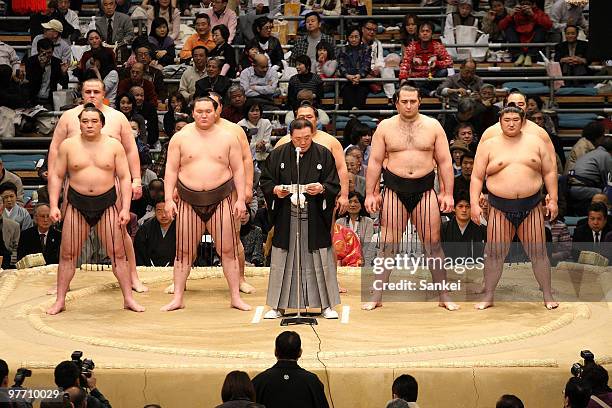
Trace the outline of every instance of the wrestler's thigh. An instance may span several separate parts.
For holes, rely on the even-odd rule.
[[[238,240],[235,233],[235,221],[232,212],[232,206],[230,200],[225,199],[219,203],[219,204],[211,219],[206,224],[206,228],[210,233],[214,241],[217,252],[221,255],[222,252],[227,253],[233,252]]]
[[[72,205],[68,204],[65,206],[64,221],[62,227],[62,239],[60,249],[62,256],[76,257],[80,252],[82,246],[89,232],[89,225],[81,214]]]
[[[401,241],[404,232],[408,222],[408,213],[402,202],[399,199],[395,192],[388,188],[385,188],[383,195],[383,199],[380,216],[381,234],[380,236],[383,241],[388,242],[392,242]]]
[[[440,242],[440,237],[441,219],[436,192],[433,189],[423,193],[423,196],[417,205],[413,210],[411,214],[411,220],[417,231],[419,238],[423,243],[436,242]]]
[[[109,256],[113,254],[115,258],[124,256],[126,252],[125,246],[129,244],[126,240],[126,233],[125,226],[122,226],[119,219],[118,210],[115,206],[112,206],[106,209],[96,227],[97,232],[104,248]]]
[[[515,232],[514,226],[510,223],[502,212],[493,207],[490,207],[489,216],[487,222],[487,237],[486,250],[487,256],[505,259],[511,245]]]
[[[177,244],[176,242],[177,254],[178,256],[187,255],[192,258],[195,257],[196,250],[201,240],[204,230],[204,224],[189,203],[188,203],[180,199],[177,206],[176,226]]]
[[[517,231],[517,235],[523,246],[527,254],[532,260],[535,255],[541,257],[547,255],[545,245],[546,240],[544,226],[544,215],[542,206],[538,205],[533,209],[518,228]]]

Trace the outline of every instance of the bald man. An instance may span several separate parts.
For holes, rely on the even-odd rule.
[[[84,104],[91,103],[104,114],[106,119],[101,134],[117,139],[123,147],[127,156],[132,184],[132,199],[139,199],[142,195],[140,168],[140,162],[136,145],[130,124],[124,114],[104,104],[105,92],[104,83],[98,79],[89,79],[82,84],[82,104],[63,113],[56,126],[49,149],[48,156],[49,173],[51,171],[58,155],[60,144],[68,138],[81,135],[80,123],[78,116],[82,112]],[[135,256],[131,239],[126,230],[124,239],[127,240],[126,251],[133,290],[140,292],[147,292],[147,288],[140,280],[137,274]],[[116,203],[121,207],[121,196]],[[52,289],[49,294],[55,294]]]

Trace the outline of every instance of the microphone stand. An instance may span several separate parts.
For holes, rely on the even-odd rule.
[[[298,285],[297,302],[298,306],[297,315],[294,317],[287,317],[282,319],[280,325],[282,326],[307,324],[308,325],[317,325],[318,323],[316,319],[312,317],[302,317],[300,304],[302,288],[301,271],[301,213],[300,190],[300,160],[301,148],[296,146],[297,188],[297,219],[298,219],[296,235],[297,263],[297,281]]]

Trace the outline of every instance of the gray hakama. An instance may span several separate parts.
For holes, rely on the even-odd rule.
[[[309,308],[332,308],[340,303],[336,267],[336,260],[331,247],[317,249],[309,253],[308,246],[308,219],[307,206],[300,213],[301,222],[301,274],[302,290],[300,296],[300,309]],[[291,205],[291,215],[289,241],[289,251],[272,246],[270,272],[267,297],[267,304],[274,309],[298,309],[298,291],[297,237],[298,219],[296,206]]]

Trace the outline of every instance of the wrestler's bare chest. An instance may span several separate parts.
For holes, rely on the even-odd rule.
[[[388,153],[410,151],[429,151],[433,150],[435,142],[435,134],[429,126],[421,121],[413,123],[406,123],[398,120],[387,124],[384,129],[384,135],[386,148]]]

